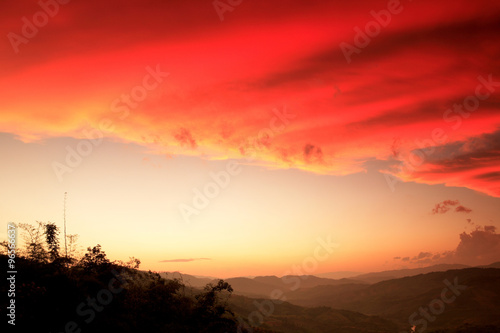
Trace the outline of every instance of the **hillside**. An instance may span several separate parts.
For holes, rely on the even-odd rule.
[[[388,320],[373,316],[369,316],[356,312],[345,310],[336,310],[326,307],[319,307],[311,308],[303,307],[284,302],[278,303],[263,299],[255,299],[233,295],[230,301],[230,308],[236,315],[240,323],[244,327],[248,327],[242,323],[242,319],[247,325],[249,321],[254,324],[252,329],[257,332],[256,328],[274,332],[299,333],[329,333],[333,332],[340,333],[368,333],[383,332],[388,333],[397,332],[397,326]]]
[[[443,289],[447,287],[445,280],[453,284],[464,285],[468,288],[459,291],[460,295],[450,304],[445,304],[445,310],[428,326],[434,329],[460,326],[465,323],[474,324],[491,324],[500,325],[500,270],[493,268],[469,268],[458,270],[451,270],[444,272],[437,272],[385,281],[372,285],[317,286],[309,290],[305,289],[286,293],[287,300],[291,303],[306,306],[327,306],[337,309],[345,309],[371,315],[377,315],[392,320],[403,327],[407,327],[410,316],[421,308],[428,306],[431,301],[441,299]],[[448,290],[444,297],[452,298],[452,294]],[[414,318],[415,320],[422,319],[421,315],[417,314]]]

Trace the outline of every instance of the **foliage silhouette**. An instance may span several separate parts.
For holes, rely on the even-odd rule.
[[[132,257],[129,262],[110,262],[100,244],[88,248],[84,256],[79,260],[66,261],[59,254],[59,230],[55,224],[38,222],[36,226],[25,224],[19,227],[25,232],[25,249],[19,249],[22,255],[16,257],[16,268],[20,274],[16,274],[16,331],[25,332],[31,331],[42,332],[108,332],[112,331],[125,332],[167,332],[220,333],[237,331],[237,320],[227,307],[227,299],[232,291],[231,285],[221,280],[215,286],[209,285],[203,290],[195,290],[186,296],[184,284],[180,281],[163,279],[158,273],[139,271],[140,260]],[[1,284],[0,291],[3,295],[7,293],[7,284]],[[5,309],[8,305],[5,296],[0,303],[1,307]],[[0,258],[5,263],[8,257],[1,253]]]

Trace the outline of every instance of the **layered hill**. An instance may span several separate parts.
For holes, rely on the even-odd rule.
[[[321,286],[289,292],[285,294],[287,301],[304,306],[326,306],[336,309],[342,309],[360,312],[369,315],[376,315],[391,320],[404,327],[409,327],[411,317],[416,326],[419,320],[423,327],[423,319],[432,329],[456,327],[466,324],[489,324],[500,325],[500,273],[500,269],[494,268],[468,268],[441,272],[436,272],[380,282],[372,285],[351,284],[338,286]],[[421,308],[430,313],[430,319],[426,319],[425,314],[422,314]],[[434,310],[428,308],[434,306]]]

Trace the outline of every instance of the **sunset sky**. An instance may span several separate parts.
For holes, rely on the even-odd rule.
[[[67,233],[78,234],[82,249],[100,243],[111,259],[140,258],[144,269],[223,277],[255,275],[284,275],[314,258],[320,239],[330,239],[338,246],[307,273],[314,274],[337,271],[365,272],[442,263],[487,264],[500,260],[500,2],[483,0],[446,2],[424,1],[266,1],[260,0],[180,1],[43,1],[3,1],[0,13],[0,124],[0,217],[2,238],[6,239],[7,223],[54,222],[62,228],[64,195],[67,191]]]

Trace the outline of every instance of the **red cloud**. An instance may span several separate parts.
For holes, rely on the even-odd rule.
[[[461,205],[459,207],[458,205],[455,209],[456,212],[461,212],[468,213],[472,212],[472,209],[465,207]]]
[[[436,204],[435,208],[432,211],[433,214],[443,214],[447,212],[451,208],[448,206],[455,206],[460,203],[459,202],[458,200],[446,200],[442,202],[437,204]]]
[[[455,212],[461,212],[468,213],[472,212],[472,209],[466,207],[460,204],[458,200],[446,200],[437,204],[436,204],[432,211],[432,214],[443,214],[449,211],[452,205],[453,206],[458,206],[456,207],[455,208]]]

